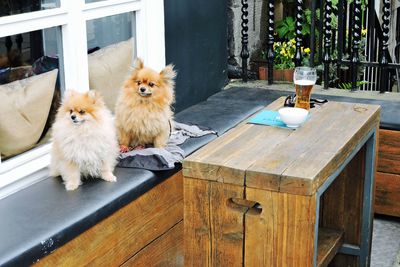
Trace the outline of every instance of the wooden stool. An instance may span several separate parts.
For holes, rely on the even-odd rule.
[[[184,216],[185,266],[326,266],[330,263],[334,266],[369,266],[372,228],[372,210],[377,134],[380,112],[380,106],[347,103],[329,102],[312,110],[309,120],[297,130],[242,123],[196,152],[183,162],[184,186]],[[270,110],[276,110],[283,106],[283,97],[266,107]]]

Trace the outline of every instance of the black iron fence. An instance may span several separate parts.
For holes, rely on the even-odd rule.
[[[310,8],[311,12],[310,29],[308,34],[302,33],[302,29],[305,24],[304,17],[304,8],[303,0],[296,0],[295,33],[295,43],[296,49],[293,59],[296,67],[304,63],[302,47],[306,45],[310,48],[308,64],[318,68],[324,88],[335,87],[350,89],[354,90],[358,89],[384,92],[392,90],[397,83],[397,91],[400,91],[400,7],[398,7],[396,16],[392,16],[391,0],[382,0],[381,7],[377,10],[375,6],[377,0],[312,0]],[[268,82],[272,84],[275,53],[273,44],[276,40],[274,16],[274,0],[267,0],[267,28],[266,55],[268,71]],[[249,56],[247,45],[248,44],[247,25],[248,21],[247,0],[242,0],[242,79],[247,81],[247,63]]]

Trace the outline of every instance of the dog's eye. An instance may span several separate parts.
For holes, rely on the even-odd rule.
[[[80,110],[79,113],[80,114],[82,115],[86,113],[85,112],[84,110]]]
[[[68,112],[70,112],[71,115],[73,111],[72,109]]]
[[[151,82],[149,84],[150,87],[153,87],[155,84]]]
[[[137,85],[140,85],[142,83],[139,81],[137,81]]]

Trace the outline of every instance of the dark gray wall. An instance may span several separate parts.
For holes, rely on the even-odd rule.
[[[168,64],[171,63],[175,64],[178,74],[176,82],[176,98],[175,111],[177,112],[187,107],[206,99],[209,96],[221,90],[227,81],[227,0],[198,1],[186,0],[164,0],[165,18],[166,59]]]

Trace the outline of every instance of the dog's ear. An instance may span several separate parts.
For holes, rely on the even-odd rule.
[[[136,59],[133,64],[133,69],[138,70],[142,69],[144,66],[143,60],[140,58],[136,58]]]
[[[78,92],[73,89],[68,89],[67,91],[66,89],[63,99],[64,103],[66,101],[77,94],[77,93]]]
[[[163,82],[171,86],[174,86],[175,83],[174,80],[177,74],[175,70],[174,69],[174,65],[170,64],[166,66],[160,73],[161,79],[162,77]]]
[[[98,104],[102,105],[104,104],[102,98],[101,94],[97,91],[93,90],[89,90],[86,94],[88,98],[92,100],[94,104]]]

